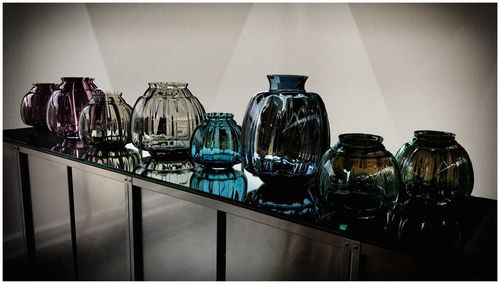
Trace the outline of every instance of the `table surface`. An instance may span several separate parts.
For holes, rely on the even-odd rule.
[[[259,178],[245,172],[241,165],[236,165],[234,169],[236,173],[244,175],[247,182],[246,191],[236,200],[220,196],[217,191],[201,191],[190,187],[189,179],[178,179],[179,172],[164,172],[156,178],[149,177],[129,171],[89,161],[88,153],[92,148],[81,143],[77,146],[67,146],[62,138],[54,135],[46,130],[41,130],[33,128],[3,130],[4,142],[46,153],[112,171],[125,175],[161,184],[169,187],[214,199],[234,205],[253,210],[296,223],[324,231],[354,240],[410,255],[416,255],[423,258],[439,256],[455,257],[471,251],[494,255],[496,260],[496,200],[474,197],[470,197],[461,208],[460,224],[449,241],[445,237],[451,237],[449,233],[438,232],[428,235],[423,235],[424,240],[417,235],[405,236],[398,228],[402,221],[397,216],[380,227],[371,227],[359,230],[354,230],[331,221],[326,222],[322,216],[321,209],[317,204],[317,189],[313,187],[300,189],[276,188],[263,184]],[[126,144],[127,151],[138,153],[143,161],[149,158],[147,152],[139,151],[131,144]],[[194,170],[185,170],[181,173],[192,177]],[[406,223],[413,222],[411,218],[406,217]],[[455,243],[448,248],[446,243]],[[420,224],[420,220],[416,220],[415,224]],[[406,234],[415,234],[411,230]]]

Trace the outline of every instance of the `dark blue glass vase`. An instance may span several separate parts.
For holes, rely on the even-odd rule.
[[[194,163],[199,164],[209,168],[230,168],[236,164],[241,163],[241,127],[237,125],[233,118],[233,114],[229,113],[207,113],[204,120],[195,130],[191,140],[191,157]]]
[[[256,94],[251,100],[248,106],[242,127],[243,143],[243,161],[246,170],[256,175],[266,183],[279,185],[288,184],[292,185],[307,184],[311,179],[323,154],[330,147],[330,133],[328,117],[323,101],[318,94],[305,91],[304,86],[308,76],[290,75],[268,75],[270,87],[269,91]]]
[[[190,187],[197,190],[219,196],[239,201],[243,201],[246,195],[248,182],[244,173],[240,171],[232,169],[224,169],[220,170],[208,168],[196,170],[190,181]]]

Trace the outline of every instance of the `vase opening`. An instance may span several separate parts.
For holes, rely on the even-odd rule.
[[[343,134],[339,135],[339,140],[345,145],[362,148],[367,148],[378,147],[382,146],[383,138],[380,136],[371,134],[357,133],[350,133],[348,134]]]
[[[149,82],[149,87],[153,88],[157,88],[178,89],[187,88],[188,84],[187,83],[179,82]]]
[[[451,142],[455,141],[455,134],[453,133],[440,131],[426,130],[418,130],[414,132],[414,135],[417,139],[425,141],[444,142]]]
[[[213,112],[209,113],[206,113],[205,115],[205,119],[231,119],[235,116],[231,113]]]
[[[94,80],[94,78],[88,77],[62,77],[61,80],[65,82],[83,81],[89,82],[93,82]]]
[[[279,91],[294,90],[305,91],[305,83],[309,76],[297,75],[267,75],[270,85],[270,91]]]

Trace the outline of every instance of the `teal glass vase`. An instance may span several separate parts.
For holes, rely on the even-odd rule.
[[[230,168],[236,164],[241,163],[241,127],[237,125],[233,118],[233,114],[229,113],[207,113],[204,120],[195,130],[191,140],[190,146],[191,152],[190,152],[192,161],[196,164],[200,164],[208,168]]]

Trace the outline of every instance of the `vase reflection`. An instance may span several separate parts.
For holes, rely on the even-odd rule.
[[[248,193],[245,199],[245,203],[261,208],[285,215],[297,217],[301,219],[312,220],[315,215],[315,204],[312,191],[302,187],[290,187],[286,189],[286,195],[281,187],[280,188],[266,184],[262,184],[258,189]]]
[[[147,177],[156,179],[180,185],[188,187],[190,184],[190,179],[193,174],[193,166],[187,153],[181,152],[176,155],[167,155],[151,156],[143,159],[139,165],[135,168],[134,173]]]
[[[124,148],[111,149],[99,147],[90,147],[85,153],[82,157],[83,160],[127,171],[131,173],[140,162],[140,156],[138,151],[132,149]]]
[[[247,192],[248,182],[244,173],[240,171],[232,169],[216,169],[204,168],[202,169],[197,169],[191,178],[190,183],[190,188],[200,191],[234,200],[239,201],[243,201]]]
[[[439,253],[450,252],[460,247],[462,238],[462,219],[461,208],[457,207],[440,207],[432,206],[425,202],[419,199],[410,199],[402,205],[401,211],[395,221],[396,236],[399,243],[402,247],[420,254],[430,253]]]
[[[82,156],[86,153],[88,146],[87,144],[79,140],[73,139],[69,139],[65,138],[65,139],[56,144],[55,146],[50,149],[54,151],[65,154],[70,155],[77,158],[82,158]]]

